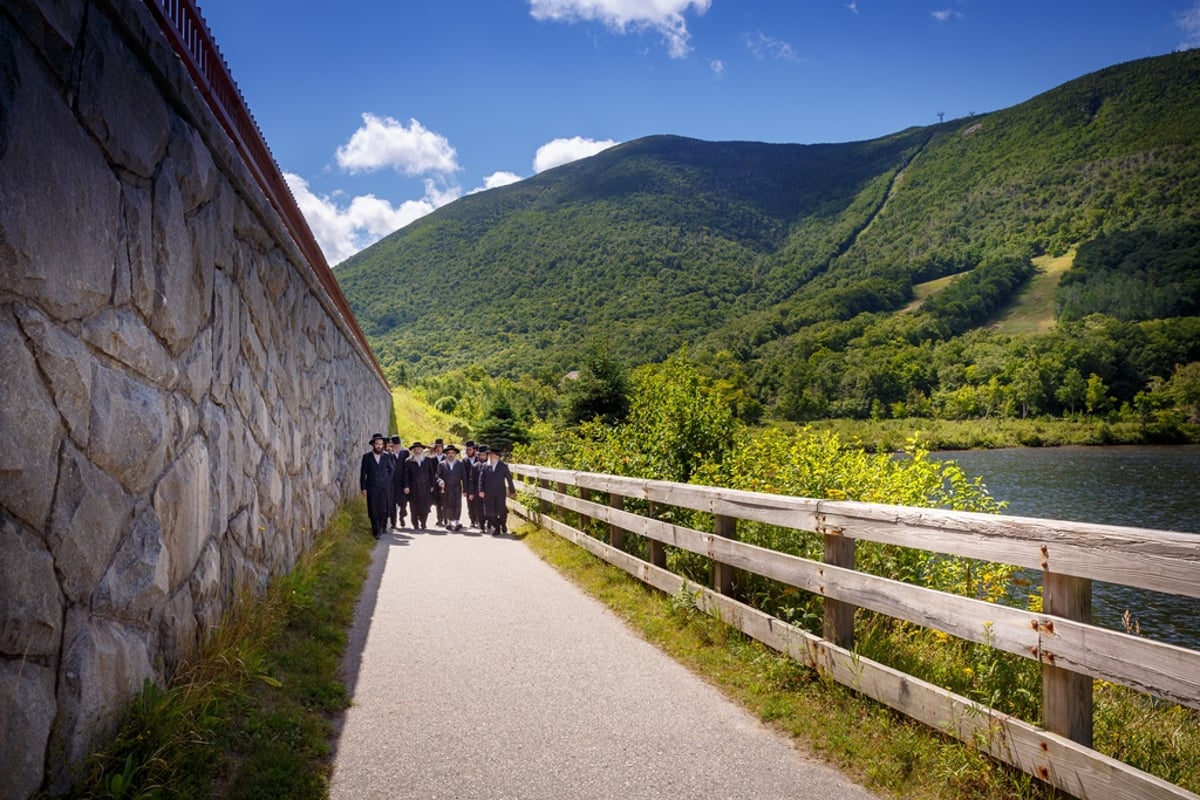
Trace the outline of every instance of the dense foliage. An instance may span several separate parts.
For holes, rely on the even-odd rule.
[[[1071,82],[1012,108],[862,142],[822,145],[703,142],[666,135],[639,139],[509,186],[463,198],[397,232],[339,266],[336,273],[383,366],[395,381],[416,386],[431,402],[468,420],[479,420],[496,392],[505,392],[520,420],[618,418],[620,412],[575,405],[601,385],[563,383],[568,372],[589,376],[587,342],[603,335],[615,364],[657,363],[684,349],[707,378],[724,384],[733,412],[744,420],[933,416],[957,419],[1071,414],[1122,415],[1144,421],[1150,438],[1175,439],[1190,412],[1176,401],[1180,370],[1200,360],[1196,323],[1200,281],[1200,52],[1190,51],[1115,66]],[[1060,325],[1042,333],[1014,333],[994,324],[1003,313],[1021,305],[1045,258],[1075,252],[1075,262],[1046,308],[1057,307]],[[914,303],[915,286],[957,275],[937,292]]]

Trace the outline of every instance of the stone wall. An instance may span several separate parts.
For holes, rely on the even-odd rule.
[[[338,506],[357,493],[357,460],[369,433],[386,427],[391,396],[364,348],[323,290],[143,5],[137,0],[6,0],[0,7],[0,538],[0,798],[67,790],[92,741],[108,733],[128,700],[148,679],[162,681],[212,628],[239,587],[263,588],[271,577],[289,570]]]

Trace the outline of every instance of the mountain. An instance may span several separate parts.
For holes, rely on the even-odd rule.
[[[912,285],[957,273],[973,277],[953,282],[962,298],[927,305],[951,336],[980,323],[1029,277],[1028,259],[1080,249],[1092,266],[1071,276],[1073,312],[1107,311],[1140,280],[1151,280],[1161,301],[1125,313],[1185,316],[1200,312],[1193,247],[1200,241],[1200,50],[1125,63],[1079,78],[1014,107],[861,142],[813,145],[699,141],[675,136],[649,136],[511,185],[463,197],[382,240],[338,266],[334,272],[385,369],[411,378],[472,365],[492,374],[531,374],[552,381],[570,367],[582,341],[602,333],[626,363],[659,361],[683,345],[729,352],[742,361],[784,358],[791,338],[814,325],[851,319],[864,312],[897,312],[913,299]],[[1164,252],[1171,266],[1160,280],[1156,264]]]

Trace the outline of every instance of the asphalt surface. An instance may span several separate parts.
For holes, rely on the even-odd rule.
[[[378,798],[522,800],[705,798],[768,800],[774,798],[857,800],[875,797],[834,770],[802,755],[789,742],[632,632],[611,611],[578,590],[516,539],[432,530],[395,532],[381,539],[359,607],[345,668],[354,703],[340,721],[331,786],[333,800]]]

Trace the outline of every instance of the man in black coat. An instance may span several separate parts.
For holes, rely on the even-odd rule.
[[[490,527],[493,536],[507,534],[507,518],[506,487],[508,496],[516,496],[516,490],[508,465],[502,461],[498,450],[492,449],[488,453],[488,463],[480,468],[480,477],[478,482],[479,494],[482,499],[485,527]]]
[[[464,486],[467,475],[466,465],[457,458],[458,450],[455,445],[451,444],[444,447],[444,458],[436,467],[436,483],[440,491],[441,517],[443,526],[448,530],[456,531],[463,529],[460,521]]]
[[[480,524],[477,512],[477,470],[481,462],[478,457],[475,442],[468,440],[464,446],[465,450],[463,462],[465,472],[464,483],[464,492],[466,496],[470,527],[477,528]]]
[[[395,463],[392,479],[391,488],[393,497],[391,509],[391,524],[393,528],[403,527],[405,521],[407,504],[405,495],[403,491],[403,465],[409,456],[409,451],[403,447],[401,437],[397,435],[392,435],[389,451]]]
[[[366,499],[373,536],[378,540],[386,532],[391,514],[389,507],[392,503],[391,482],[395,465],[391,455],[385,452],[386,441],[382,434],[376,433],[370,439],[372,450],[362,456],[360,472],[360,491]]]
[[[436,467],[436,461],[425,457],[423,445],[419,442],[414,442],[411,447],[410,455],[403,468],[403,492],[406,498],[414,529],[427,529],[427,516],[433,503],[433,471]]]

